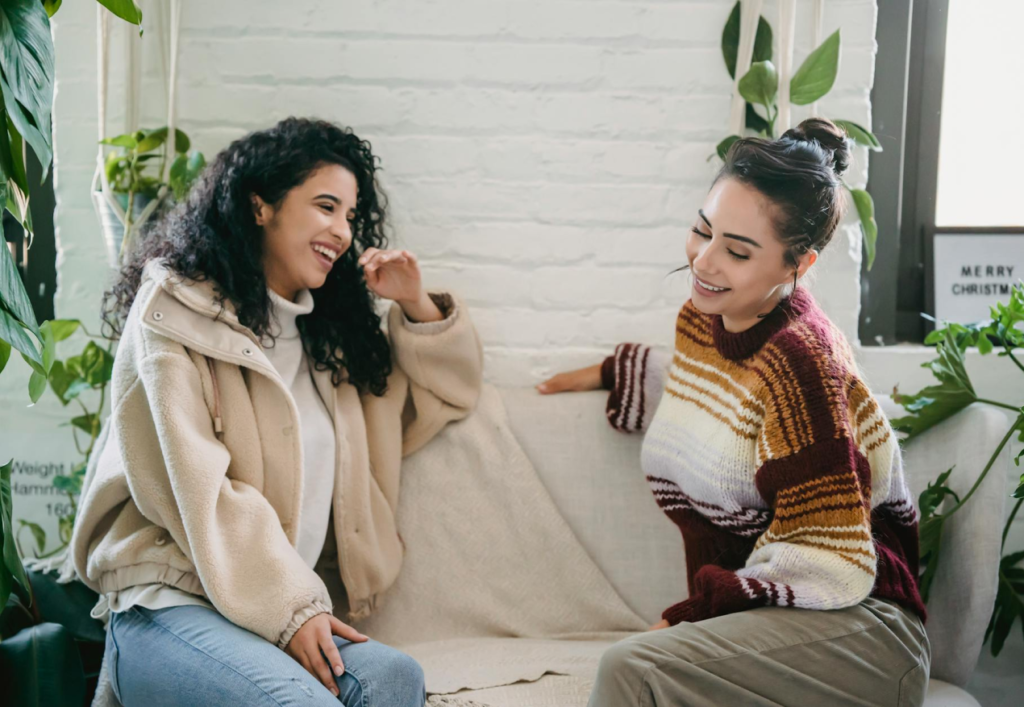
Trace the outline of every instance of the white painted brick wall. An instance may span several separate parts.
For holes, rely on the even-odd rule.
[[[495,382],[527,385],[560,368],[596,361],[621,339],[670,342],[674,315],[688,292],[685,276],[666,277],[682,260],[686,229],[716,170],[706,160],[728,123],[730,85],[718,44],[732,1],[548,0],[308,0],[292,2],[221,0],[202,6],[186,3],[180,42],[179,122],[209,156],[236,137],[289,115],[314,115],[347,124],[372,141],[384,165],[384,184],[393,205],[395,242],[421,254],[429,285],[454,288],[469,301],[485,344],[488,377]],[[56,160],[60,262],[59,314],[95,321],[98,298],[107,282],[99,236],[88,195],[96,136],[94,11],[88,2],[65,5],[54,22],[57,49]],[[872,0],[829,0],[825,17],[826,33],[841,26],[845,46],[838,84],[821,107],[824,114],[870,123],[869,93],[873,76],[875,5]],[[852,339],[856,337],[860,235],[851,218],[827,254],[813,286],[826,308]],[[164,108],[157,51],[160,39],[153,27],[145,37],[145,123],[162,125]],[[810,51],[809,3],[799,4],[797,63]],[[121,127],[121,75],[115,68],[110,105],[112,131]],[[860,152],[850,181],[864,182],[866,155]],[[114,38],[113,66],[121,66],[121,37]],[[766,1],[764,14],[776,25],[777,5]]]

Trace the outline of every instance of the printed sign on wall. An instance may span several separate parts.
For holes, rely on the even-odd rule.
[[[934,277],[936,318],[942,321],[971,323],[990,318],[989,308],[997,301],[1008,301],[1011,288],[1024,279],[1024,234],[956,234],[938,233],[934,240]]]
[[[67,477],[83,458],[77,451],[63,412],[55,401],[44,398],[31,412],[18,400],[7,400],[4,409],[0,410],[0,464],[13,459],[11,482],[14,531],[20,548],[27,558],[46,556],[61,547],[60,520],[71,515],[74,508],[67,492],[54,482],[57,477]],[[36,533],[22,520],[39,528],[45,536]],[[20,388],[16,393],[24,395]]]

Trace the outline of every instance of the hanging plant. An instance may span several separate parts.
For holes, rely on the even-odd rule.
[[[101,140],[101,144],[119,148],[108,153],[104,161],[104,176],[111,193],[118,202],[124,214],[124,221],[98,189],[93,198],[100,216],[111,264],[119,263],[130,249],[139,226],[159,207],[159,203],[153,203],[169,193],[175,200],[182,200],[207,163],[202,153],[191,150],[191,141],[184,131],[176,129],[173,147],[168,139],[168,127],[164,127],[154,130],[141,130]],[[167,168],[167,160],[171,160],[169,174]],[[167,181],[161,179],[163,174],[168,174]]]
[[[760,16],[754,43],[751,68],[739,80],[737,87],[741,96],[745,99],[745,126],[752,134],[774,140],[779,109],[777,104],[779,77],[772,60],[773,33],[768,22]],[[796,105],[808,105],[823,98],[833,88],[839,69],[841,46],[840,30],[836,30],[806,58],[790,80],[790,102]],[[874,205],[872,197],[866,190],[853,188],[844,183],[854,202],[863,234],[867,268],[871,269],[875,260],[878,229],[874,216]],[[722,36],[721,46],[726,67],[731,77],[735,79],[740,37],[741,2],[737,1],[726,23]],[[844,129],[851,140],[873,151],[881,151],[882,147],[876,137],[867,129],[852,121],[832,118],[834,123]],[[716,145],[716,154],[723,160],[734,143],[740,139],[740,135],[729,135]]]

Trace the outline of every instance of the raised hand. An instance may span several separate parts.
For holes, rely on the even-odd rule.
[[[368,287],[378,296],[400,302],[415,302],[419,300],[423,291],[421,275],[417,258],[411,252],[404,250],[382,250],[375,248],[369,248],[360,256],[359,263],[363,268]]]
[[[363,267],[365,279],[370,290],[380,297],[396,301],[411,320],[418,322],[440,321],[444,316],[424,290],[418,261],[415,255],[406,250],[382,250],[369,247],[362,255],[358,262]]]

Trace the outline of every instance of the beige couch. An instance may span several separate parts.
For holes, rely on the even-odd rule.
[[[514,432],[560,512],[584,548],[632,610],[653,624],[664,608],[681,599],[680,589],[686,586],[678,529],[659,512],[639,468],[641,437],[614,432],[604,419],[604,394],[594,393],[542,397],[531,389],[505,389],[500,391]],[[932,642],[933,660],[927,707],[978,706],[977,701],[962,689],[974,671],[994,599],[1009,457],[1000,458],[969,504],[950,519],[943,541],[941,562],[929,603],[930,618],[926,627]],[[926,433],[905,451],[905,464],[915,496],[942,471],[954,466],[949,485],[960,494],[965,493],[1006,430],[1003,415],[976,405]],[[889,415],[899,414],[899,409],[887,397],[882,403]],[[664,557],[677,557],[676,561],[664,562]]]

